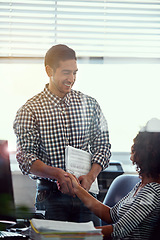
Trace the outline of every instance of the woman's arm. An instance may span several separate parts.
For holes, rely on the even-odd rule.
[[[72,174],[68,173],[66,173],[65,176],[70,178],[72,180],[72,184],[74,189],[74,191],[77,196],[85,205],[88,208],[96,215],[104,221],[108,223],[112,223],[112,220],[110,214],[110,208],[102,203],[96,199],[91,195],[82,187],[81,186],[77,180]]]

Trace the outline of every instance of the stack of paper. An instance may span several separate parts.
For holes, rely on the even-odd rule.
[[[92,221],[85,223],[79,223],[60,221],[50,220],[38,219],[34,219],[34,218],[30,220],[31,226],[31,239],[36,240],[61,240],[65,239],[80,240],[102,240],[103,238],[102,234],[101,233],[101,229],[96,229],[94,226]]]

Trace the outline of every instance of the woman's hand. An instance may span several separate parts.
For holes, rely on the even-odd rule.
[[[111,238],[112,240],[111,235],[113,231],[113,226],[111,225],[104,225],[106,226],[100,226],[95,228],[97,229],[101,229],[102,231],[103,236],[103,240],[111,240]]]
[[[63,170],[59,168],[57,168],[57,175],[56,175],[58,190],[60,191],[64,194],[67,194],[71,196],[75,197],[74,189],[72,183],[71,179],[70,178],[66,178],[65,175],[66,172]]]
[[[73,185],[74,190],[77,190],[80,185],[79,180],[75,177],[77,176],[70,174],[72,173],[65,173],[65,177],[71,178],[70,179],[72,183],[72,187]]]

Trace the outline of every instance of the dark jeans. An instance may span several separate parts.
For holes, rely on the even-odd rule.
[[[38,180],[37,182],[37,186],[36,201],[35,206],[37,210],[44,210],[45,212],[45,218],[48,219],[64,221],[79,222],[84,222],[93,221],[95,226],[99,226],[100,222],[99,218],[94,215],[89,209],[85,207],[83,203],[76,197],[75,198],[65,194],[63,194],[58,190],[57,185],[55,182],[50,182],[46,180]],[[92,194],[93,196],[97,198],[95,194]]]

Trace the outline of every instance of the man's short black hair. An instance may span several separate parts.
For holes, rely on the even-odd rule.
[[[48,65],[53,68],[55,69],[59,66],[59,62],[62,61],[64,61],[72,59],[78,60],[76,58],[76,54],[74,50],[65,45],[61,44],[57,44],[59,45],[52,46],[47,52],[45,56],[45,66]]]

